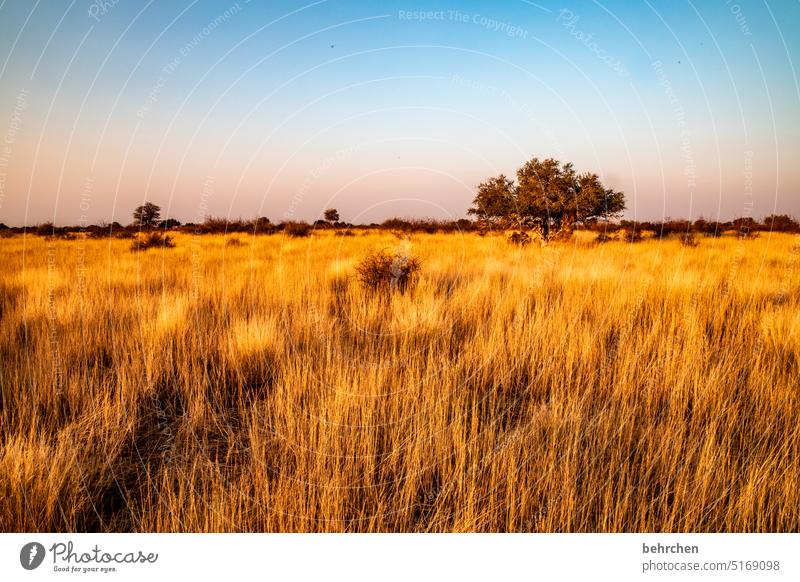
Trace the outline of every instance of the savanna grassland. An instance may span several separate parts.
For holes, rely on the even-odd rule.
[[[325,230],[308,238],[238,235],[174,235],[176,248],[131,252],[129,240],[58,240],[28,235],[0,239],[0,531],[358,531],[779,532],[800,530],[800,271],[796,236],[765,234],[754,240],[703,238],[695,249],[671,240],[593,244],[587,232],[568,242],[515,248],[499,235],[424,234],[405,239],[377,230],[342,237]],[[370,294],[360,286],[355,269],[362,258],[379,248],[420,258],[419,281],[406,292]]]

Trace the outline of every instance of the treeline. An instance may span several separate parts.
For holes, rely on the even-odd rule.
[[[56,226],[50,222],[27,227],[10,227],[0,222],[0,237],[26,233],[41,236],[71,239],[83,234],[90,238],[132,238],[143,230],[157,230],[198,234],[217,234],[234,233],[263,235],[283,233],[292,236],[308,236],[315,230],[333,230],[343,234],[353,229],[368,230],[386,230],[405,233],[434,234],[439,233],[474,232],[485,233],[494,230],[506,230],[501,226],[487,225],[484,221],[467,219],[449,220],[414,218],[390,218],[380,223],[356,224],[339,221],[318,220],[312,223],[300,221],[285,221],[273,223],[267,216],[249,220],[210,217],[201,223],[182,223],[174,219],[167,219],[145,226],[135,223],[124,225],[118,222],[84,226]],[[620,233],[629,237],[647,234],[654,236],[667,236],[691,233],[708,236],[721,236],[726,233],[736,233],[742,235],[758,232],[771,232],[800,233],[800,223],[790,215],[768,215],[759,221],[749,217],[725,221],[670,219],[662,221],[639,221],[623,220],[617,221],[591,220],[575,224],[576,229],[608,234]]]
[[[775,232],[800,233],[800,223],[791,216],[784,214],[766,216],[760,221],[750,217],[743,217],[728,221],[713,221],[702,218],[693,221],[684,219],[669,219],[662,221],[638,221],[622,220],[617,222],[589,221],[583,225],[585,229],[600,233],[614,233],[620,231],[644,233],[649,233],[659,236],[666,236],[693,233],[709,236],[721,236],[726,233],[734,232],[743,235],[756,232]]]
[[[283,233],[293,236],[308,236],[315,230],[332,230],[342,233],[353,229],[366,230],[388,230],[409,233],[448,233],[480,230],[479,223],[465,218],[456,220],[392,218],[379,223],[357,224],[340,221],[318,220],[312,223],[301,221],[282,221],[274,224],[267,216],[249,220],[209,217],[201,223],[182,223],[174,218],[143,225],[137,222],[126,225],[116,222],[84,226],[57,226],[50,222],[24,227],[10,227],[0,222],[0,236],[26,233],[45,237],[74,238],[81,233],[90,238],[132,238],[142,231],[154,231],[158,230],[196,234],[256,234],[263,235]]]

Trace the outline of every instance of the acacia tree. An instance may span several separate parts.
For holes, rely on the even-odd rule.
[[[324,211],[324,218],[327,222],[334,223],[339,222],[340,216],[336,209],[331,208]]]
[[[542,160],[534,157],[518,170],[516,183],[501,174],[480,184],[472,207],[468,212],[484,222],[504,227],[514,224],[522,228],[538,227],[546,241],[555,233],[571,233],[574,223],[591,219],[616,217],[624,208],[624,194],[604,187],[597,175],[589,172],[577,175],[571,163],[561,163],[553,158]]]
[[[156,226],[160,219],[160,207],[150,202],[148,202],[136,208],[133,213],[134,224],[141,228],[151,228]]]

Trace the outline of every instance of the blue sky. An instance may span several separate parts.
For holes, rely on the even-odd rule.
[[[336,206],[346,220],[371,221],[396,216],[463,217],[479,181],[501,172],[511,174],[529,157],[555,157],[600,174],[609,186],[626,192],[630,218],[762,216],[776,211],[800,215],[800,96],[795,65],[800,59],[800,2],[450,2],[222,2],[44,1],[0,0],[0,130],[5,136],[0,153],[0,220],[7,223],[129,221],[132,208],[147,198],[181,221],[196,221],[207,215],[312,220],[326,207]]]

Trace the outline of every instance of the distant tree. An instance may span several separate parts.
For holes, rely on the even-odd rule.
[[[169,229],[181,226],[181,222],[176,219],[169,218],[162,221],[158,224],[159,228]]]
[[[540,160],[534,157],[517,171],[517,184],[502,174],[480,184],[472,208],[467,212],[480,220],[506,227],[514,223],[522,227],[538,227],[545,239],[550,239],[554,233],[571,233],[575,223],[596,219],[606,219],[619,215],[624,208],[624,194],[604,187],[595,173],[576,174],[571,163],[562,163],[553,159]]]
[[[160,207],[152,203],[148,202],[136,208],[133,213],[134,225],[135,225],[141,228],[150,228],[155,226],[158,224],[160,217]]]
[[[788,215],[771,215],[764,218],[762,222],[766,229],[779,232],[800,232],[800,223],[790,216]]]
[[[760,226],[756,220],[751,217],[742,217],[736,218],[731,222],[731,227],[736,230],[742,233],[746,233],[755,230],[757,230]]]
[[[34,229],[38,236],[52,236],[56,234],[56,228],[52,222],[45,222],[37,225]]]
[[[269,234],[275,232],[275,225],[273,225],[268,217],[259,217],[252,222],[252,228],[254,233],[259,234]]]
[[[336,209],[333,208],[325,210],[324,215],[325,220],[331,223],[335,223],[340,221],[340,215]]]
[[[712,237],[721,237],[725,229],[726,226],[717,221],[709,221],[701,217],[700,219],[695,220],[692,226],[692,230],[701,233],[705,236]]]

